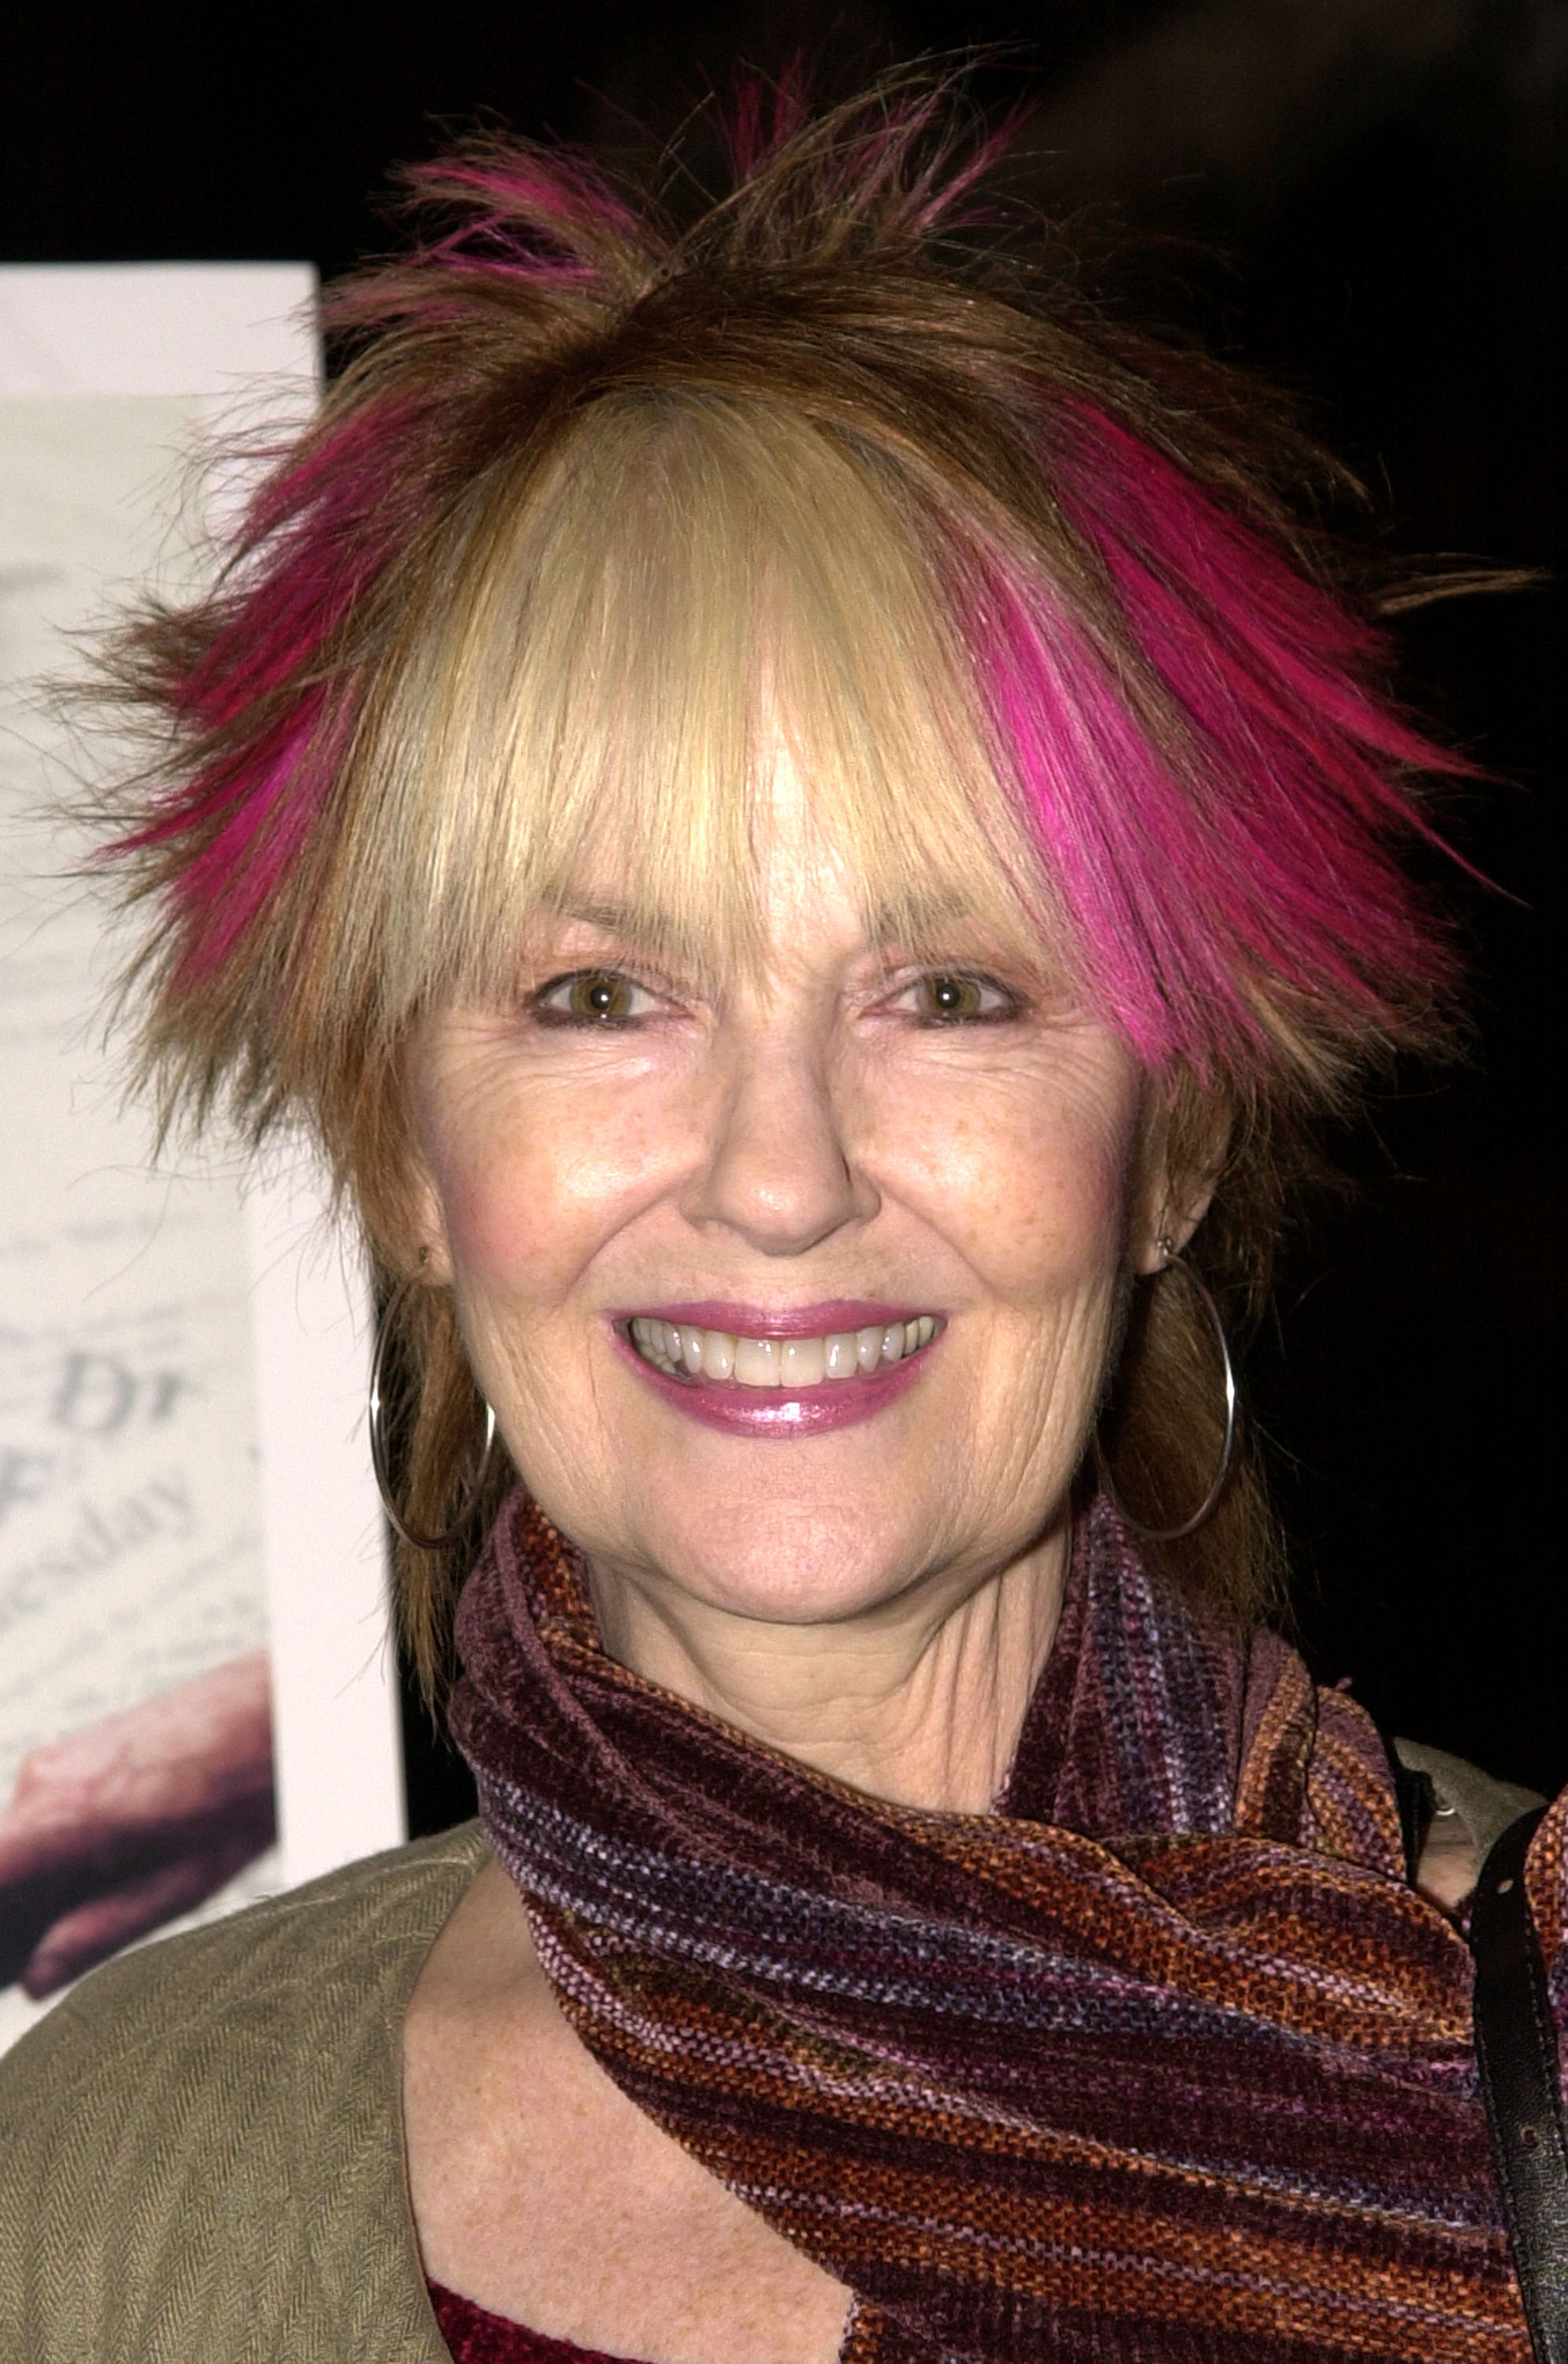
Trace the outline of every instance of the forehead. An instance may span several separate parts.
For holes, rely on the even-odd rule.
[[[760,951],[776,954],[782,939],[805,953],[819,943],[836,954],[851,948],[1005,952],[1035,965],[1049,957],[1037,923],[1000,890],[977,898],[912,860],[895,882],[870,875],[856,835],[833,795],[816,796],[800,760],[775,719],[760,766],[752,813],[751,895]],[[638,947],[662,958],[699,953],[704,969],[722,970],[746,956],[718,902],[671,907],[635,841],[621,831],[591,850],[579,874],[538,916],[536,924],[547,937],[565,930]]]
[[[641,414],[614,419],[513,507],[500,507],[377,721],[383,801],[366,801],[376,862],[403,869],[394,998],[406,1009],[509,989],[521,941],[540,914],[602,905],[636,917],[636,934],[709,970],[756,965],[786,903],[809,925],[812,901],[851,904],[863,934],[924,942],[963,920],[1073,975],[1060,902],[994,742],[969,652],[920,526],[885,483],[799,418],[740,419],[719,409],[671,434]]]
[[[989,915],[994,922],[1008,893],[1000,875],[966,886],[942,871],[940,858],[923,859],[917,819],[922,797],[891,789],[885,781],[846,783],[835,760],[816,768],[770,713],[758,733],[745,772],[727,786],[713,783],[725,804],[745,815],[741,864],[755,894],[770,901],[802,896],[852,901],[876,933]],[[696,783],[671,782],[653,827],[631,800],[612,803],[604,828],[593,833],[558,898],[560,907],[622,929],[635,921],[658,930],[658,900],[667,877],[655,836],[683,818],[699,829],[705,823]],[[904,840],[891,875],[867,819],[886,798],[888,836]]]

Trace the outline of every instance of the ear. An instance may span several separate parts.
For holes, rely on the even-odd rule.
[[[1206,1214],[1225,1166],[1232,1132],[1232,1110],[1225,1101],[1185,1079],[1153,1106],[1145,1132],[1129,1230],[1128,1254],[1129,1271],[1138,1276],[1152,1275],[1184,1251]]]
[[[399,1102],[390,1132],[395,1143],[386,1161],[395,1170],[381,1227],[385,1242],[384,1254],[395,1272],[417,1278],[429,1287],[450,1286],[453,1277],[450,1228],[422,1115],[420,1093],[422,1082],[417,1042],[404,1046],[399,1073]]]
[[[444,1206],[437,1184],[421,1159],[406,1190],[407,1261],[414,1276],[431,1288],[450,1286],[453,1277],[453,1263]]]

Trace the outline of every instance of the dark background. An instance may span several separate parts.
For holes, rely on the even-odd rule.
[[[528,131],[634,147],[639,123],[661,131],[740,60],[774,72],[803,52],[820,88],[842,89],[890,61],[974,42],[1011,44],[979,77],[987,98],[1037,97],[1025,183],[1039,200],[1170,235],[1163,300],[1240,359],[1298,390],[1316,426],[1373,486],[1375,534],[1395,552],[1451,552],[1560,571],[1563,519],[1554,437],[1562,382],[1562,84],[1568,70],[1568,11],[1551,0],[1039,0],[1039,6],[697,5],[401,0],[309,10],[12,0],[0,65],[0,260],[310,259],[328,277],[388,242],[388,172],[484,116]],[[1383,1721],[1544,1789],[1568,1779],[1568,1605],[1559,1504],[1568,1488],[1562,1378],[1568,1236],[1559,1113],[1564,1073],[1564,843],[1553,666],[1562,593],[1544,588],[1425,611],[1402,629],[1415,698],[1497,779],[1451,814],[1451,831],[1499,891],[1450,883],[1474,969],[1477,1044],[1457,1076],[1407,1075],[1336,1153],[1356,1184],[1291,1242],[1276,1323],[1252,1358],[1252,1386],[1293,1545],[1298,1627],[1320,1677],[1346,1677]],[[409,1720],[410,1803],[417,1830],[464,1811],[462,1788],[416,1712]]]

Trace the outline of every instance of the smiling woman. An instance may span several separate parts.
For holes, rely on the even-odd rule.
[[[155,730],[148,768],[113,803],[105,861],[155,913],[139,968],[144,1069],[172,1116],[228,1101],[259,1135],[287,1111],[316,1127],[388,1289],[377,1377],[400,1351],[411,1392],[406,1466],[391,1469],[403,1625],[478,1778],[482,1823],[112,1968],[12,2057],[0,2082],[0,2322],[28,2356],[640,2357],[657,2364],[979,2364],[1523,2359],[1540,2300],[1502,2114],[1495,2180],[1459,1903],[1524,1800],[1429,1749],[1395,1761],[1364,1715],[1258,1622],[1278,1582],[1267,1504],[1235,1430],[1226,1327],[1251,1318],[1309,1124],[1394,1047],[1441,1039],[1451,963],[1397,857],[1428,830],[1417,780],[1450,764],[1388,702],[1385,645],[1291,505],[1330,473],[1247,388],[1095,316],[1054,253],[981,236],[972,194],[995,155],[965,150],[951,91],[899,87],[817,121],[742,108],[734,189],[683,230],[568,157],[484,142],[417,176],[436,233],[333,297],[347,361],[314,430],[278,460],[211,598],[127,629],[118,686]],[[1525,1891],[1546,1953],[1531,2026],[1563,2011],[1563,1803],[1482,1903]],[[1531,2177],[1562,2146],[1556,2083],[1533,2100]]]
[[[450,1288],[468,1361],[542,1509],[586,1553],[599,1618],[618,1656],[751,1731],[884,1795],[981,1812],[995,1796],[1056,1618],[1074,1474],[1081,1465],[1129,1272],[1155,1268],[1159,1231],[1190,1230],[1202,1201],[1174,1210],[1141,1069],[1114,1031],[1078,1007],[1040,956],[1011,952],[975,917],[925,922],[941,957],[866,925],[861,878],[781,746],[757,822],[751,959],[701,969],[598,920],[539,919],[529,927],[510,1006],[443,1011],[420,1029],[410,1057],[410,1099],[426,1184],[413,1211],[430,1284]],[[837,1728],[844,1620],[880,1616],[889,1728],[862,1712]],[[956,1653],[932,1692],[948,1621],[993,1589],[1016,1605],[1006,1643]],[[789,1726],[758,1626],[783,1624],[817,1741]],[[617,907],[629,884],[606,866],[595,879]],[[762,1696],[745,1697],[732,1657],[762,1674]],[[757,1455],[757,1444],[808,1439],[813,1450]]]
[[[890,98],[757,152],[732,196],[678,239],[563,159],[479,148],[423,173],[418,191],[455,224],[425,251],[338,292],[335,317],[352,357],[314,435],[276,474],[214,599],[197,614],[150,619],[122,650],[132,704],[173,721],[179,745],[115,811],[119,859],[168,915],[145,954],[147,1062],[172,1108],[224,1095],[258,1129],[293,1105],[317,1125],[389,1274],[413,1268],[407,1048],[427,1012],[516,1004],[520,957],[546,916],[584,920],[573,959],[592,965],[612,943],[705,986],[755,973],[764,950],[772,777],[788,761],[802,834],[830,847],[867,940],[933,967],[976,949],[1095,1014],[1153,1076],[1177,1167],[1225,1173],[1205,1259],[1244,1318],[1261,1286],[1278,1192],[1301,1117],[1335,1101],[1365,1056],[1430,1037],[1448,965],[1391,852],[1421,821],[1409,780],[1445,761],[1381,697],[1381,639],[1326,587],[1327,548],[1289,519],[1284,492],[1322,464],[1222,374],[1107,329],[1054,278],[941,248],[983,159],[943,158],[940,106]],[[1163,1527],[1204,1499],[1219,1444],[1202,1314],[1179,1288],[1152,1299],[1122,1375],[1118,1447],[1128,1496]],[[481,1407],[446,1290],[408,1308],[417,1399],[404,1512],[416,1531],[442,1533],[469,1491]],[[1174,1572],[1248,1614],[1268,1596],[1270,1526],[1244,1466]],[[404,1612],[428,1681],[438,1682],[462,1544],[448,1562],[405,1566]],[[493,1516],[511,1478],[496,1460],[483,1506]]]

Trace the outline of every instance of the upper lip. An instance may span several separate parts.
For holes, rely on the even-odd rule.
[[[929,1304],[898,1304],[888,1301],[845,1299],[791,1308],[765,1308],[724,1299],[637,1305],[614,1317],[622,1323],[636,1318],[646,1318],[754,1339],[818,1337],[909,1321],[937,1309]]]

